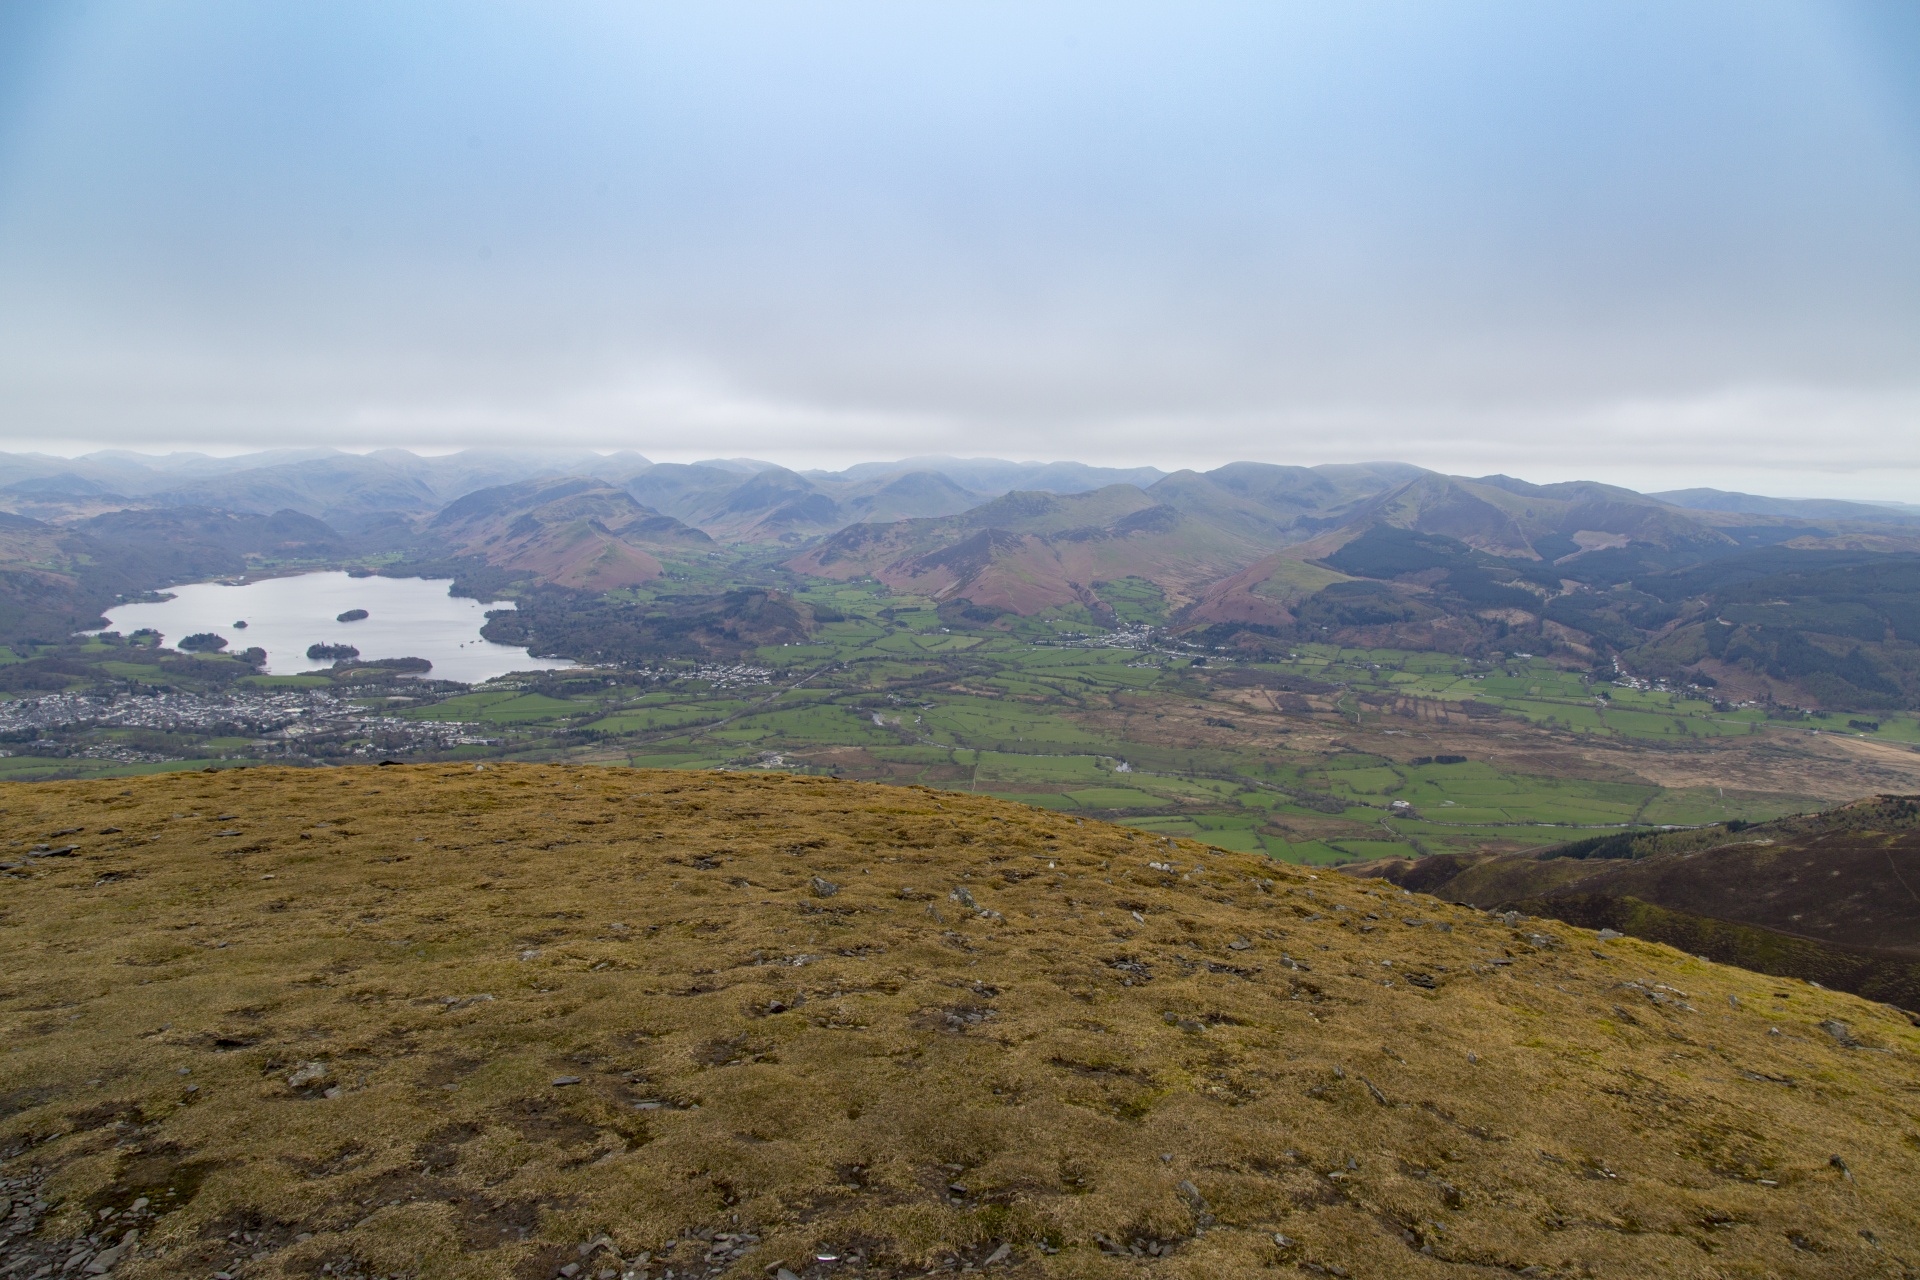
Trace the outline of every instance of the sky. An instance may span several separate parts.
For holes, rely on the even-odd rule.
[[[1909,0],[1511,0],[746,2],[333,0],[71,0],[0,6],[0,449],[246,450],[307,444],[431,451],[504,444],[636,449],[659,460],[751,455],[802,468],[935,452],[1199,468],[1237,459],[1303,464],[1393,458],[1456,473],[1599,479],[1650,491],[1701,485],[1787,495],[1920,501],[1920,7]]]

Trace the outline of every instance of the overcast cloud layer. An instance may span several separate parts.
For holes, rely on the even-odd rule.
[[[49,449],[520,444],[637,449],[660,460],[751,454],[802,467],[933,452],[1202,467],[1237,458],[1304,463],[1391,457],[1451,471],[1920,501],[1920,6],[1887,3],[1576,3],[1016,3],[544,4],[78,0],[0,8],[0,447]]]

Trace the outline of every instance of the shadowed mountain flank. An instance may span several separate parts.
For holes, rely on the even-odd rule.
[[[1525,854],[1475,859],[1446,856],[1354,867],[1357,874],[1381,874],[1410,888],[1493,909],[1513,908],[1645,937],[1760,971],[1812,980],[1920,1011],[1920,797],[1885,796],[1826,811],[1754,825],[1739,824],[1676,832],[1623,832]]]
[[[180,508],[165,510],[117,510],[62,526],[15,515],[0,514],[0,640],[52,639],[101,623],[100,612],[118,600],[158,586],[196,577],[244,573],[262,558],[323,565],[349,552],[349,543],[325,523],[291,510],[255,514]]]
[[[815,624],[816,610],[786,594],[757,589],[732,590],[717,596],[664,601],[646,605],[559,588],[541,588],[523,597],[516,609],[490,613],[482,634],[495,642],[528,647],[540,657],[564,652],[593,662],[642,664],[667,658],[742,657],[763,645],[783,645],[805,641]]]
[[[1847,1276],[1888,1274],[1920,1251],[1910,1104],[1920,1032],[1887,1007],[1557,923],[1499,918],[1424,896],[982,797],[777,775],[450,764],[325,770],[256,769],[11,789],[0,933],[10,959],[0,1001],[0,1172],[25,1210],[0,1259],[117,1275],[537,1277],[596,1275],[904,1277],[971,1268],[1021,1277],[1530,1274]]]

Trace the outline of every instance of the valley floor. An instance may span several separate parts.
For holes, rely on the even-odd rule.
[[[765,645],[741,657],[520,675],[469,688],[362,665],[304,677],[242,675],[193,693],[195,670],[212,671],[232,658],[154,659],[107,639],[76,647],[72,661],[130,686],[110,707],[79,694],[21,695],[0,707],[0,730],[21,723],[0,760],[0,779],[102,776],[260,762],[349,763],[373,760],[512,759],[658,767],[772,770],[929,785],[1091,815],[1291,862],[1333,865],[1382,857],[1535,847],[1621,827],[1757,820],[1880,792],[1920,790],[1920,718],[1901,712],[1872,719],[1734,704],[1630,681],[1603,682],[1536,657],[1481,661],[1441,654],[1304,645],[1280,661],[1250,661],[1195,646],[1140,622],[1102,633],[1038,618],[958,631],[931,604],[866,584],[818,584],[803,598],[834,616],[808,644]]]

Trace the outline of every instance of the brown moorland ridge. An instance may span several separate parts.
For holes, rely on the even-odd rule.
[[[8,787],[0,900],[0,1193],[17,1205],[0,1240],[0,1274],[35,1275],[46,1265],[120,1277],[763,1277],[898,1277],[973,1268],[1020,1277],[1901,1276],[1920,1264],[1919,1031],[1886,1006],[1551,922],[1499,918],[1422,896],[974,796],[788,776],[444,764],[306,771],[259,769]]]
[[[1493,910],[1517,909],[1596,929],[1606,927],[1761,972],[1803,978],[1920,1012],[1920,795],[1881,795],[1816,813],[1790,815],[1769,822],[1673,831],[1625,832],[1532,851],[1486,856],[1444,854],[1351,865],[1343,870],[1360,877],[1382,877],[1404,887]]]
[[[807,575],[836,579],[871,576],[893,588],[1029,614],[1064,605],[1103,607],[1093,583],[1132,575],[1152,579],[1175,604],[1183,604],[1208,583],[1258,557],[1267,547],[1257,536],[1179,511],[1130,485],[1118,484],[1074,495],[1016,491],[955,516],[849,525],[787,562],[789,567]]]
[[[527,481],[468,493],[439,512],[427,526],[427,535],[456,554],[478,555],[493,565],[532,574],[551,585],[603,591],[642,584],[659,577],[663,570],[655,551],[697,551],[714,546],[709,535],[641,505],[622,489],[599,481],[569,477]]]

